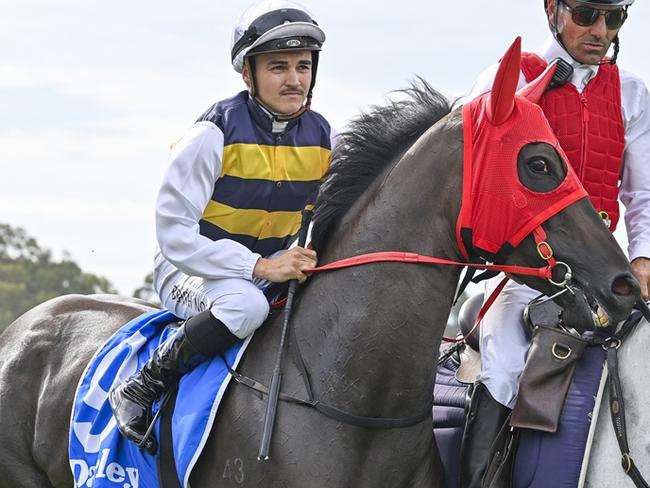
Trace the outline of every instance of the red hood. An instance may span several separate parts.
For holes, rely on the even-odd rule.
[[[519,37],[502,60],[492,91],[463,106],[464,153],[464,175],[462,205],[457,225],[457,237],[461,251],[468,257],[466,244],[485,256],[503,255],[506,251],[519,245],[523,239],[544,222],[568,206],[587,195],[567,159],[541,109],[536,103],[553,75],[554,65],[518,93],[514,93],[519,76],[520,42]],[[566,178],[556,188],[548,192],[536,192],[523,185],[518,176],[517,165],[519,152],[527,143],[547,143],[554,147],[563,159],[567,168]]]

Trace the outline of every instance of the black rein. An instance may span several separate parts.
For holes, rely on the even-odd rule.
[[[405,428],[418,424],[428,418],[432,418],[433,396],[423,411],[413,416],[396,418],[384,417],[372,417],[355,415],[344,411],[333,406],[323,403],[314,397],[309,374],[298,346],[294,329],[291,329],[290,334],[294,362],[302,376],[307,394],[307,399],[298,398],[281,392],[278,397],[283,401],[314,408],[319,412],[328,417],[346,424],[364,428],[379,429]],[[230,373],[237,382],[263,395],[268,395],[269,391],[268,387],[255,380],[232,369],[224,360]]]
[[[618,349],[622,343],[630,334],[643,317],[650,323],[650,311],[644,301],[639,300],[636,305],[641,311],[641,315],[627,327],[623,327],[619,332],[612,337],[605,340],[602,346],[606,351],[606,356],[608,372],[609,398],[610,412],[614,430],[622,457],[621,463],[625,472],[632,480],[637,488],[650,488],[635,464],[630,454],[626,425],[625,411],[618,365]]]

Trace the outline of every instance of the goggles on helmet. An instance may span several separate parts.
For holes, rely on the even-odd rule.
[[[299,35],[306,34],[312,30],[309,26],[319,26],[306,12],[298,9],[287,8],[272,11],[264,14],[254,20],[239,39],[233,46],[230,59],[234,60],[243,50],[250,48],[250,54],[285,49],[296,49],[319,50],[323,41],[307,35]],[[295,26],[293,30],[295,34],[280,38],[273,37],[272,32],[288,24]],[[308,29],[300,29],[306,25]],[[268,37],[270,41],[263,41]]]

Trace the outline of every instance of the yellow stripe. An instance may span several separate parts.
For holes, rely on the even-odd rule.
[[[276,181],[309,181],[320,180],[329,166],[330,150],[317,146],[294,147],[290,146],[271,146],[252,144],[238,143],[224,147],[224,152],[222,174],[247,179],[262,179]]]
[[[301,216],[300,212],[290,212],[284,211],[270,212],[254,209],[236,209],[218,202],[210,201],[203,215],[203,219],[219,227],[229,233],[253,236],[259,239],[272,238],[281,238],[297,233],[300,226]]]

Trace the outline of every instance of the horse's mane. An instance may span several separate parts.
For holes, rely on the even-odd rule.
[[[434,89],[422,78],[418,77],[409,88],[396,92],[408,95],[406,99],[397,101],[391,100],[384,106],[372,106],[369,112],[362,113],[351,121],[346,131],[340,134],[337,145],[332,155],[332,163],[321,186],[313,217],[312,246],[319,251],[323,250],[333,226],[337,222],[389,163],[393,162],[421,136],[426,130],[451,111],[451,105],[448,99]]]

